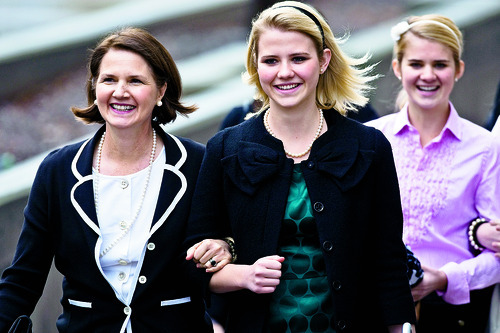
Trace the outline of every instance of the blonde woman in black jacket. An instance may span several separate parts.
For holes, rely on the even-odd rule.
[[[207,237],[230,237],[234,238],[237,261],[211,276],[210,285],[212,291],[225,294],[230,302],[226,332],[400,332],[404,322],[415,323],[415,313],[406,272],[406,253],[402,238],[402,215],[397,178],[390,146],[382,133],[345,117],[346,112],[366,103],[367,99],[362,95],[368,88],[370,68],[360,69],[367,59],[352,59],[341,51],[328,25],[318,12],[308,5],[293,1],[279,2],[261,13],[254,21],[249,40],[247,59],[247,79],[257,87],[257,94],[263,105],[261,112],[239,125],[222,131],[209,141],[195,192],[189,231],[192,242]]]

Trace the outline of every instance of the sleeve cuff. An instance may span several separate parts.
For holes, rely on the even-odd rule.
[[[443,266],[440,270],[446,274],[448,282],[446,291],[437,291],[437,294],[442,297],[445,302],[456,305],[470,303],[470,294],[468,282],[465,274],[457,263],[451,262]]]

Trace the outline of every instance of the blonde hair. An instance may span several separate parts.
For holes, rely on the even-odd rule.
[[[357,110],[357,106],[364,106],[368,101],[366,95],[372,88],[367,84],[379,76],[369,76],[374,66],[359,67],[369,60],[368,54],[358,59],[350,57],[340,49],[339,44],[345,43],[346,38],[336,39],[324,18],[310,5],[294,1],[283,1],[275,4],[271,7],[261,12],[252,22],[252,28],[248,40],[245,79],[249,84],[254,85],[257,89],[255,98],[262,102],[262,110],[269,108],[269,98],[265,93],[260,83],[257,69],[258,49],[260,37],[265,30],[275,28],[284,31],[294,31],[302,33],[311,38],[317,50],[318,58],[322,58],[324,46],[331,50],[332,56],[326,71],[320,76],[316,91],[316,103],[318,108],[325,109],[335,108],[338,112],[344,115],[350,110]]]
[[[460,30],[452,20],[444,16],[436,14],[430,14],[421,16],[413,16],[393,27],[391,33],[395,42],[393,53],[393,57],[397,62],[400,67],[403,58],[408,46],[408,31],[416,36],[425,39],[437,42],[445,46],[451,50],[453,59],[457,73],[460,69],[460,65],[463,48],[463,36]],[[399,110],[407,103],[408,97],[405,90],[401,89],[396,100],[396,108]]]

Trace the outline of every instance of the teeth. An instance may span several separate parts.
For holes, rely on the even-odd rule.
[[[282,90],[288,90],[296,88],[299,84],[289,84],[287,85],[279,85],[278,88]]]
[[[134,109],[134,106],[126,105],[122,105],[112,104],[111,106],[115,109],[121,111],[126,111]]]
[[[433,87],[425,86],[419,86],[419,89],[425,91],[433,91],[437,89],[437,86],[431,86]]]

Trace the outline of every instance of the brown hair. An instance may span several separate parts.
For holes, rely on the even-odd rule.
[[[167,88],[162,100],[162,106],[155,106],[152,115],[152,120],[160,124],[164,124],[175,120],[177,113],[184,115],[194,112],[197,108],[196,106],[185,106],[180,101],[182,90],[180,74],[174,61],[170,54],[162,44],[148,32],[139,28],[128,27],[114,32],[103,38],[91,52],[88,64],[88,77],[86,87],[88,106],[84,108],[70,107],[76,118],[88,124],[93,123],[105,123],[94,101],[96,98],[95,83],[99,75],[100,67],[104,55],[111,49],[119,49],[133,52],[141,56],[149,65],[158,88],[167,83]]]

